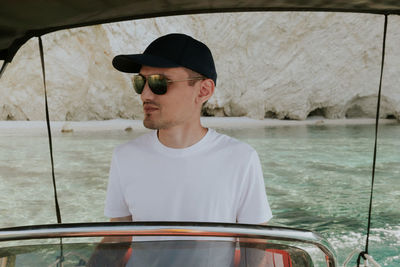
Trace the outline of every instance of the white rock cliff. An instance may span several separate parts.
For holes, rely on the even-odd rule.
[[[212,49],[215,58],[218,75],[216,93],[204,107],[204,114],[210,116],[247,116],[253,118],[271,118],[304,120],[311,115],[321,115],[327,118],[374,117],[379,84],[384,16],[363,14],[305,13],[276,12],[272,13],[233,13],[170,17],[141,20],[60,31],[44,36],[46,71],[50,113],[51,120],[100,120],[118,118],[140,119],[142,115],[140,98],[134,92],[128,75],[112,69],[111,60],[115,55],[142,52],[150,42],[161,35],[173,32],[185,33],[203,41]],[[37,39],[33,39],[23,46],[7,69],[0,81],[0,120],[44,120],[44,93]],[[400,16],[389,16],[386,53],[382,92],[381,117],[394,117],[400,120]]]

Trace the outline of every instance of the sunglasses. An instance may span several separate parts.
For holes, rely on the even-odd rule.
[[[149,87],[154,94],[161,95],[165,94],[167,91],[167,87],[169,83],[176,82],[188,81],[197,80],[202,80],[206,78],[202,77],[192,77],[187,79],[179,80],[171,80],[161,74],[156,74],[145,76],[141,74],[137,74],[132,77],[132,81],[134,89],[135,89],[136,93],[140,94],[142,93],[145,86],[147,80]]]

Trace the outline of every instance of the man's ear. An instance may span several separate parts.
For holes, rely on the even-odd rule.
[[[198,95],[196,99],[196,102],[202,104],[204,103],[213,95],[215,87],[214,81],[211,79],[204,79],[206,80],[202,80],[200,84],[200,89],[198,93]]]

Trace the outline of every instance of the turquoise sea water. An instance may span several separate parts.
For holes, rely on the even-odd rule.
[[[371,181],[374,138],[374,126],[305,126],[303,127],[290,127],[256,130],[250,132],[236,131],[228,133],[251,144],[258,150],[262,162],[267,190],[274,214],[271,224],[303,228],[317,231],[329,240],[336,249],[341,264],[354,248],[364,249],[365,244]],[[370,239],[369,244],[369,252],[382,266],[400,266],[400,125],[385,125],[380,128],[378,146]]]
[[[370,125],[350,126],[299,126],[244,129],[220,129],[219,131],[249,143],[258,151],[262,162],[267,192],[274,216],[270,224],[275,225],[302,228],[317,231],[331,242],[337,252],[339,263],[343,262],[347,255],[356,248],[364,249],[366,233],[372,166],[374,126]],[[53,142],[55,165],[63,222],[87,222],[104,221],[103,210],[105,191],[111,154],[114,147],[135,137],[144,132],[104,131],[98,132],[55,133]],[[0,134],[0,227],[34,224],[56,223],[55,217],[47,138],[45,133],[32,135],[24,131],[17,134]],[[382,266],[400,266],[400,138],[400,124],[395,125],[382,125],[379,130],[378,153],[369,252]]]

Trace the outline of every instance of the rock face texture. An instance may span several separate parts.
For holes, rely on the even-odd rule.
[[[253,118],[273,118],[303,120],[312,115],[321,115],[327,118],[364,117],[374,117],[375,113],[380,73],[384,17],[379,15],[360,14],[272,12],[268,13],[233,13],[170,17],[141,20],[60,31],[43,37],[50,116],[52,120],[100,120],[117,118],[142,119],[141,100],[134,92],[128,76],[113,69],[111,61],[116,54],[141,53],[152,40],[162,35],[173,32],[186,33],[206,43],[213,52],[217,67],[218,77],[215,94],[204,107],[203,113],[207,116],[245,116]],[[0,80],[0,120],[44,120],[44,93],[37,39],[32,39],[21,49]],[[382,90],[381,117],[400,118],[400,16],[390,16],[389,19]]]

